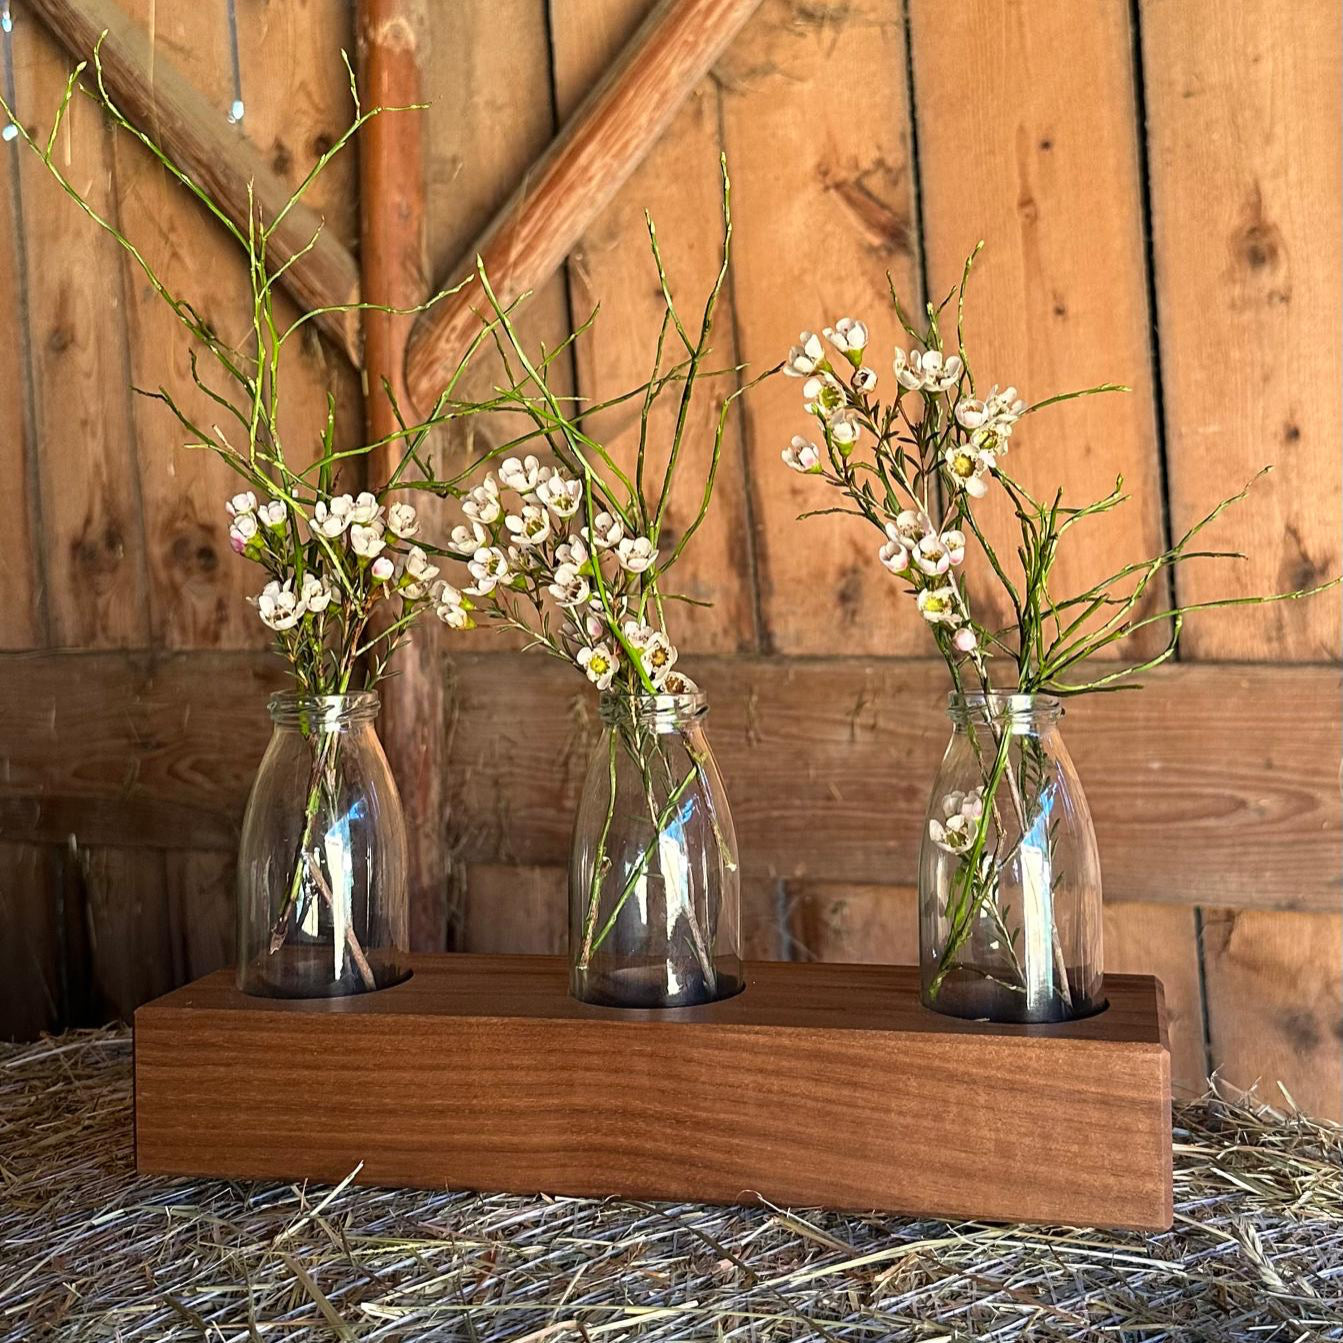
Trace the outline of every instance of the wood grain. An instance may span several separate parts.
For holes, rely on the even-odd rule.
[[[954,6],[911,0],[910,21],[919,140],[921,200],[929,296],[938,302],[959,281],[966,257],[981,238],[987,244],[977,263],[966,305],[966,342],[978,387],[1016,385],[1027,401],[1107,382],[1127,384],[1132,392],[1057,406],[1019,425],[1006,468],[1038,497],[1064,485],[1068,503],[1079,505],[1108,494],[1121,473],[1131,501],[1070,534],[1059,552],[1051,587],[1058,597],[1081,591],[1126,564],[1163,551],[1162,490],[1156,435],[1135,86],[1129,0],[1102,0],[1080,7],[1067,0],[974,0]],[[1004,491],[994,490],[979,513],[996,548],[1012,566],[1020,533]],[[966,568],[973,599],[995,627],[1009,622],[1005,596],[982,562]],[[1154,625],[1136,637],[1136,646],[1155,650],[1167,635]],[[964,71],[974,70],[974,97],[966,97]]]
[[[33,374],[26,306],[26,288],[21,255],[27,246],[22,214],[19,159],[6,154],[0,170],[0,301],[10,315],[10,337],[4,377],[0,377],[0,471],[16,497],[9,514],[10,540],[0,551],[0,649],[21,649],[46,644],[49,622],[39,540],[42,525],[41,492],[37,485],[40,463],[33,402]]]
[[[273,217],[291,194],[281,175],[240,134],[231,131],[204,78],[213,70],[221,77],[231,68],[229,58],[206,64],[192,43],[169,36],[173,54],[160,50],[165,35],[181,22],[191,23],[195,7],[183,4],[152,6],[152,17],[141,0],[122,6],[111,0],[29,0],[24,8],[38,15],[75,61],[90,60],[100,34],[106,32],[101,54],[108,89],[131,123],[157,136],[179,165],[207,190],[232,221],[245,231],[249,184],[264,216]],[[285,271],[284,281],[306,309],[358,301],[358,278],[354,260],[333,231],[323,231],[309,252]],[[310,207],[298,205],[272,237],[271,257],[280,266],[307,245],[323,221]],[[322,321],[326,332],[353,362],[358,361],[357,324],[351,314],[333,314]],[[223,10],[208,5],[209,15],[196,14],[207,22],[226,18]]]
[[[59,912],[59,879],[54,852],[47,846],[0,842],[0,925],[5,931],[0,940],[0,1039],[34,1039],[42,1032],[58,1029],[64,1023],[63,964],[64,959]]]
[[[768,1201],[1028,1221],[1165,1228],[1172,1219],[1169,1062],[1159,988],[1148,978],[1107,979],[1109,1010],[1070,1027],[991,1027],[928,1013],[917,1004],[917,972],[896,967],[751,964],[745,992],[721,1004],[663,1013],[594,1009],[569,999],[560,958],[414,957],[412,979],[380,994],[321,1003],[247,999],[219,974],[139,1010],[136,1020],[137,1167],[143,1172],[335,1181],[353,1171],[363,1183],[734,1202]],[[332,1069],[365,1079],[357,1098],[331,1083]]]
[[[465,253],[457,268],[466,274],[477,254],[483,258],[500,301],[509,303],[552,274],[591,221],[610,200],[669,121],[684,97],[701,80],[760,0],[663,0],[617,61],[612,63],[545,154],[531,167],[507,205]],[[412,340],[407,367],[408,385],[416,407],[429,407],[479,324],[474,311],[482,299],[474,287],[424,315]]]
[[[1338,467],[1343,398],[1338,371],[1343,352],[1337,298],[1343,279],[1343,244],[1337,223],[1343,191],[1341,160],[1343,18],[1338,5],[1309,5],[1287,25],[1269,0],[1246,0],[1209,24],[1196,8],[1169,0],[1146,0],[1140,7],[1147,96],[1152,222],[1173,528],[1187,526],[1270,462],[1279,469],[1256,485],[1252,498],[1203,535],[1208,544],[1248,552],[1241,564],[1192,569],[1178,581],[1181,601],[1286,590],[1334,577],[1342,570],[1343,492]],[[1340,602],[1333,595],[1310,602],[1194,616],[1186,627],[1185,652],[1198,658],[1337,659],[1340,643]]]
[[[1289,913],[1208,909],[1204,915],[1204,951],[1212,1064],[1227,1082],[1242,1088],[1257,1086],[1266,1103],[1283,1105],[1280,1083],[1296,1103],[1308,1113],[1337,1120],[1343,1116],[1343,970],[1339,960],[1343,942],[1343,917],[1336,913]]]
[[[185,655],[109,654],[4,655],[0,660],[0,686],[10,700],[27,706],[5,734],[0,799],[0,827],[9,838],[64,842],[73,835],[81,844],[236,851],[243,807],[271,729],[264,698],[284,683],[282,663],[269,654]]]
[[[26,152],[18,159],[23,199],[28,324],[39,452],[33,486],[38,495],[51,642],[67,647],[144,646],[149,634],[145,541],[133,420],[119,246],[92,228],[33,154]],[[15,89],[26,129],[44,144],[63,94],[69,62],[53,41],[31,18],[16,28],[14,43]],[[117,216],[109,134],[97,107],[82,97],[71,103],[54,153],[60,167],[102,212]]]
[[[917,886],[846,885],[821,881],[799,881],[786,883],[787,928],[792,959],[850,963],[918,964],[919,956]]]
[[[601,304],[596,326],[576,348],[579,390],[590,400],[602,400],[638,386],[650,376],[663,306],[645,227],[645,209],[653,216],[677,307],[688,331],[698,333],[704,303],[720,265],[720,232],[712,224],[721,211],[719,96],[715,80],[705,77],[687,97],[648,156],[575,244],[569,262],[571,306],[578,320]],[[710,609],[670,605],[673,640],[681,651],[732,651],[755,648],[752,537],[746,525],[745,469],[739,432],[726,436],[711,511],[670,578],[670,589],[711,605]],[[556,6],[552,29],[558,114],[564,123],[652,8],[650,0],[591,0],[588,4]],[[734,375],[701,382],[687,425],[675,489],[669,500],[662,550],[668,552],[699,509],[722,399],[738,385]],[[592,422],[594,433],[633,479],[638,440],[637,401]],[[679,388],[661,398],[649,422],[647,469],[649,482],[660,482],[676,421]],[[707,372],[736,365],[731,290],[720,296]],[[663,367],[684,357],[674,335]]]
[[[799,5],[787,0],[767,0],[722,64],[724,137],[739,221],[734,288],[741,356],[755,373],[780,362],[804,325],[819,330],[845,313],[875,321],[890,309],[886,275],[918,306],[918,235],[906,92],[904,27],[894,8],[882,0],[858,0],[842,5]],[[760,388],[744,405],[763,650],[792,654],[926,653],[927,631],[875,558],[881,538],[859,519],[831,516],[797,522],[799,512],[833,503],[815,483],[786,469],[779,456],[793,434],[808,431],[799,382],[781,377]],[[884,351],[893,340],[893,329],[874,331],[874,349]],[[890,356],[873,357],[883,373]]]
[[[1191,1099],[1205,1091],[1209,1069],[1205,1044],[1205,1026],[1196,910],[1186,907],[1119,900],[1107,900],[1104,909],[1104,963],[1107,973],[1152,974],[1160,978],[1164,990],[1172,1065],[1172,1085],[1176,1095]]]
[[[1339,739],[1339,674],[1332,669],[1181,666],[1152,676],[1141,694],[1101,696],[1071,706],[1062,730],[1081,773],[1097,828],[1107,891],[1128,900],[1333,909],[1337,903],[1340,815],[1333,758],[1318,743]],[[734,658],[696,658],[688,669],[710,696],[709,736],[725,777],[747,876],[912,885],[930,783],[947,740],[943,666],[926,662]],[[447,767],[453,783],[454,826],[466,861],[492,861],[507,848],[510,862],[563,864],[592,732],[591,701],[568,667],[526,654],[456,658],[453,743]],[[530,760],[553,760],[558,767],[538,772]]]

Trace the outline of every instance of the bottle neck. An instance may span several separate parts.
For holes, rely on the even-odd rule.
[[[374,722],[380,709],[380,696],[374,691],[365,690],[341,695],[314,696],[290,691],[276,693],[269,698],[267,709],[276,728],[309,732],[347,731]]]
[[[948,696],[947,712],[957,729],[993,726],[1019,732],[1042,734],[1053,729],[1064,710],[1059,697],[1045,694],[984,693],[974,692],[965,694],[953,693]]]
[[[686,732],[697,726],[708,713],[707,699],[702,693],[685,694],[643,695],[632,697],[625,695],[603,694],[599,701],[599,712],[603,723],[610,727],[632,728],[660,732]]]

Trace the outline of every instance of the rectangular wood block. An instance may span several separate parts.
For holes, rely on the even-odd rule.
[[[1148,976],[1107,976],[1108,1010],[1064,1026],[993,1026],[940,1016],[920,1007],[914,967],[791,963],[749,964],[744,993],[708,1007],[657,1012],[591,1008],[568,997],[566,963],[553,957],[440,955],[412,957],[412,978],[374,995],[318,1002],[247,998],[222,971],[141,1007],[135,1015],[136,1161],[142,1173],[335,1182],[361,1164],[360,1184],[736,1203],[753,1201],[974,1218],[1156,1229],[1172,1223],[1170,1066],[1161,983]]]

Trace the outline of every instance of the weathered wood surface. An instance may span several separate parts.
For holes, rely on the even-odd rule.
[[[39,15],[47,29],[61,41],[71,60],[90,60],[101,33],[107,33],[100,54],[109,91],[130,121],[158,136],[178,165],[206,190],[240,229],[246,231],[249,183],[262,217],[273,218],[290,195],[291,186],[242,134],[233,130],[194,81],[200,71],[180,67],[163,53],[159,7],[152,8],[153,34],[139,4],[120,4],[112,0],[25,0],[24,11]],[[322,217],[306,204],[295,207],[271,239],[271,256],[277,267],[291,260],[317,235],[314,245],[285,271],[284,282],[306,309],[358,302],[358,276],[355,261],[334,232],[322,229]],[[320,320],[325,331],[353,362],[358,360],[357,317],[337,312]],[[161,16],[165,21],[180,17],[192,7],[175,5]],[[217,21],[225,18],[222,8],[205,5]],[[221,75],[230,67],[227,58],[214,67]],[[176,47],[176,54],[190,55],[192,46]]]
[[[1335,779],[1338,760],[1317,743],[1338,740],[1340,673],[1328,668],[1190,667],[1163,668],[1140,694],[1096,697],[1070,708],[1063,730],[1084,780],[1099,835],[1107,888],[1126,899],[1327,909],[1337,901],[1340,811]],[[702,658],[690,668],[712,700],[709,734],[728,785],[746,874],[850,882],[912,883],[928,788],[950,732],[944,715],[944,668],[929,662]],[[563,863],[588,749],[588,731],[596,723],[591,704],[571,672],[546,658],[478,656],[456,658],[455,730],[449,766],[455,780],[454,827],[466,861],[488,861],[506,845],[512,862]],[[558,762],[554,768],[535,770],[536,759]]]
[[[141,1172],[338,1180],[350,1174],[363,1183],[726,1202],[745,1200],[1076,1224],[1165,1228],[1171,1223],[1170,1073],[1160,990],[1149,977],[1108,977],[1106,1012],[1066,1027],[991,1027],[932,1014],[919,1006],[917,973],[901,968],[753,963],[744,993],[707,1007],[652,1013],[593,1009],[568,997],[565,963],[557,958],[415,957],[410,980],[377,994],[325,1003],[247,999],[219,974],[140,1009],[136,1016],[136,1150]],[[329,1084],[333,1068],[363,1079],[357,1094]]]
[[[1277,463],[1275,474],[1258,482],[1250,499],[1204,535],[1208,543],[1247,552],[1241,565],[1192,568],[1178,582],[1182,601],[1285,590],[1337,576],[1343,566],[1343,488],[1338,467],[1343,394],[1338,373],[1343,350],[1337,300],[1343,281],[1343,243],[1338,222],[1343,190],[1343,10],[1331,4],[1306,5],[1285,25],[1271,0],[1252,0],[1227,7],[1213,24],[1196,7],[1167,0],[1147,0],[1139,7],[1148,120],[1153,253],[1172,526],[1184,528],[1267,464]],[[1336,659],[1340,644],[1340,602],[1333,599],[1191,618],[1186,649],[1198,658]]]
[[[616,62],[612,63],[541,159],[531,167],[507,205],[468,250],[458,266],[467,275],[477,255],[483,258],[500,301],[506,305],[552,274],[591,221],[610,200],[672,117],[683,98],[701,80],[760,0],[663,0]],[[420,410],[432,404],[447,373],[453,368],[477,328],[482,295],[476,285],[426,313],[412,339],[406,377],[413,400]]]

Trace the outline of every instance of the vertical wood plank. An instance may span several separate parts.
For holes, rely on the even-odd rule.
[[[27,261],[28,337],[34,385],[39,490],[51,641],[62,646],[144,646],[148,635],[143,523],[131,412],[124,311],[118,282],[120,249],[70,202],[35,156],[16,145],[10,152],[19,153]],[[45,141],[72,63],[30,15],[13,32],[17,106],[30,132]],[[84,98],[72,100],[54,151],[63,172],[104,213],[116,219],[109,136],[97,107]]]
[[[1339,958],[1343,940],[1343,915],[1293,912],[1209,910],[1204,914],[1204,952],[1212,1064],[1227,1081],[1240,1088],[1258,1084],[1263,1099],[1280,1105],[1279,1081],[1306,1112],[1338,1120],[1343,1114],[1343,969]]]
[[[167,850],[163,856],[169,936],[173,945],[174,969],[181,968],[176,982],[187,982],[221,968],[236,964],[235,911],[236,856],[232,853]]]
[[[917,889],[909,886],[894,887],[798,881],[786,884],[787,924],[793,959],[854,963],[917,964],[919,959]]]
[[[570,256],[569,272],[573,313],[579,321],[600,303],[596,325],[577,347],[579,389],[585,397],[599,401],[636,386],[649,377],[663,308],[646,233],[644,210],[653,216],[678,312],[688,331],[696,332],[720,261],[719,96],[712,77],[694,91],[650,154]],[[673,607],[673,641],[685,651],[730,651],[755,647],[750,536],[745,520],[745,473],[739,432],[726,436],[711,511],[674,571],[674,590],[712,605],[709,609]],[[558,119],[565,121],[653,7],[652,0],[591,0],[587,4],[551,3],[551,25]],[[698,510],[718,418],[717,400],[731,391],[736,381],[729,376],[700,384],[688,426],[660,548],[665,556]],[[600,436],[633,480],[638,434],[636,401],[594,422]],[[676,387],[660,400],[649,424],[647,470],[649,483],[661,479],[677,413]],[[736,362],[731,291],[724,290],[717,309],[709,369],[730,368]],[[673,333],[664,358],[664,369],[684,355]]]
[[[1154,974],[1161,979],[1165,992],[1172,1070],[1172,1083],[1176,1096],[1197,1096],[1206,1089],[1207,1066],[1196,910],[1186,906],[1167,906],[1125,901],[1106,901],[1104,908],[1104,960],[1106,973]]]
[[[139,400],[134,410],[148,543],[148,562],[154,642],[174,648],[267,646],[270,637],[245,599],[263,585],[261,569],[236,557],[228,544],[225,502],[237,489],[237,477],[213,454],[183,450],[184,434],[163,405]],[[119,208],[130,236],[169,288],[187,298],[206,322],[229,343],[240,343],[250,329],[250,287],[240,250],[145,152],[123,137],[117,141],[114,167]],[[218,422],[220,412],[192,385],[189,358],[192,341],[132,261],[123,261],[132,378],[139,388],[165,387],[206,427]],[[127,14],[153,32],[155,42],[225,117],[234,97],[228,16],[225,6],[126,0]],[[222,385],[209,359],[201,359],[201,374],[212,386]]]
[[[1152,215],[1173,528],[1187,526],[1266,464],[1278,463],[1276,474],[1258,482],[1250,499],[1203,535],[1208,544],[1248,552],[1244,562],[1188,569],[1178,582],[1181,602],[1285,590],[1339,574],[1343,505],[1338,460],[1343,395],[1338,374],[1343,345],[1337,313],[1343,263],[1340,235],[1343,12],[1334,4],[1304,6],[1286,24],[1270,0],[1247,0],[1219,12],[1217,21],[1179,0],[1143,0],[1141,16],[1148,121]],[[1340,604],[1333,594],[1310,602],[1196,615],[1186,625],[1186,654],[1206,659],[1334,659],[1340,644]]]
[[[10,316],[11,332],[0,380],[0,471],[17,494],[20,506],[10,509],[10,542],[0,549],[0,649],[31,648],[45,642],[42,584],[37,548],[41,507],[35,426],[30,423],[31,374],[29,340],[24,318],[20,247],[24,239],[20,201],[19,144],[0,147],[0,303]],[[12,57],[13,39],[0,36],[0,77],[8,74]]]
[[[61,932],[58,915],[58,873],[51,849],[46,846],[0,842],[0,926],[5,930],[0,939],[0,1039],[26,1040],[60,1028],[63,1023],[61,980]]]
[[[564,869],[555,867],[519,867],[491,864],[470,865],[466,873],[460,948],[464,951],[481,953],[564,954],[567,947],[567,879]]]
[[[1006,467],[1038,496],[1062,484],[1074,505],[1104,496],[1121,473],[1132,499],[1120,508],[1080,526],[1060,549],[1054,589],[1059,596],[1081,590],[1118,568],[1162,550],[1161,486],[1156,445],[1138,141],[1128,0],[1101,0],[1081,7],[1064,0],[977,0],[953,6],[910,0],[925,249],[930,297],[939,301],[961,277],[965,257],[984,238],[967,301],[966,340],[978,388],[1014,384],[1028,401],[1104,382],[1128,383],[1134,391],[1055,406],[1019,425]],[[998,553],[1013,557],[1017,528],[1003,490],[992,490],[981,512]],[[985,563],[965,566],[974,601],[1006,624],[1010,608]],[[1159,647],[1163,630],[1151,626],[1136,639],[1140,647]],[[966,71],[975,72],[968,97]]]
[[[805,323],[819,328],[848,313],[873,324],[873,367],[887,368],[897,326],[890,310],[886,274],[917,304],[919,294],[914,185],[911,171],[904,29],[898,8],[879,0],[815,5],[766,0],[721,62],[723,139],[733,180],[738,229],[734,289],[741,355],[757,373],[781,360]],[[779,378],[745,405],[748,473],[764,650],[790,653],[907,653],[927,649],[923,624],[876,558],[880,538],[860,519],[833,516],[796,522],[801,511],[831,504],[814,483],[784,468],[779,455],[794,434],[808,430],[798,381]]]
[[[741,955],[745,961],[773,961],[789,959],[789,937],[784,918],[783,890],[780,882],[761,878],[742,878],[740,890],[741,918]]]

